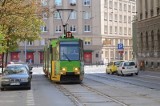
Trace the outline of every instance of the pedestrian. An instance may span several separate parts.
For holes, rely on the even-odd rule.
[[[32,64],[32,59],[30,57],[29,62],[29,64]]]
[[[144,71],[144,61],[141,61],[140,64],[140,70],[143,71]]]

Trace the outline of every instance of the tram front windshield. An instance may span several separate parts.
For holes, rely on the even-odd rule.
[[[79,42],[60,42],[60,60],[72,61],[75,60],[80,60],[80,55]]]

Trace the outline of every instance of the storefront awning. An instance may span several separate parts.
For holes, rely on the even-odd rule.
[[[93,50],[84,50],[84,52],[93,52]]]
[[[33,50],[26,50],[26,52],[36,52]],[[24,52],[25,52],[25,51],[24,50]]]
[[[40,50],[37,52],[44,52],[44,50]]]
[[[14,53],[17,52],[22,52],[19,50],[14,50],[16,51],[11,51],[11,53],[14,52]]]

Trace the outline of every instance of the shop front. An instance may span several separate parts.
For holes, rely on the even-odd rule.
[[[84,51],[84,64],[89,65],[93,64],[92,63],[92,51],[91,51],[87,50],[89,51]]]
[[[26,62],[30,63],[31,64],[35,63],[34,62],[34,52],[32,51],[27,51],[26,56]]]
[[[19,55],[20,52],[11,52],[10,55],[10,60],[13,61],[19,61],[20,60]]]

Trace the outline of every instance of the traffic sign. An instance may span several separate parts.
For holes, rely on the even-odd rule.
[[[120,50],[124,49],[123,46],[123,44],[121,43],[119,44],[118,45],[118,50]]]

